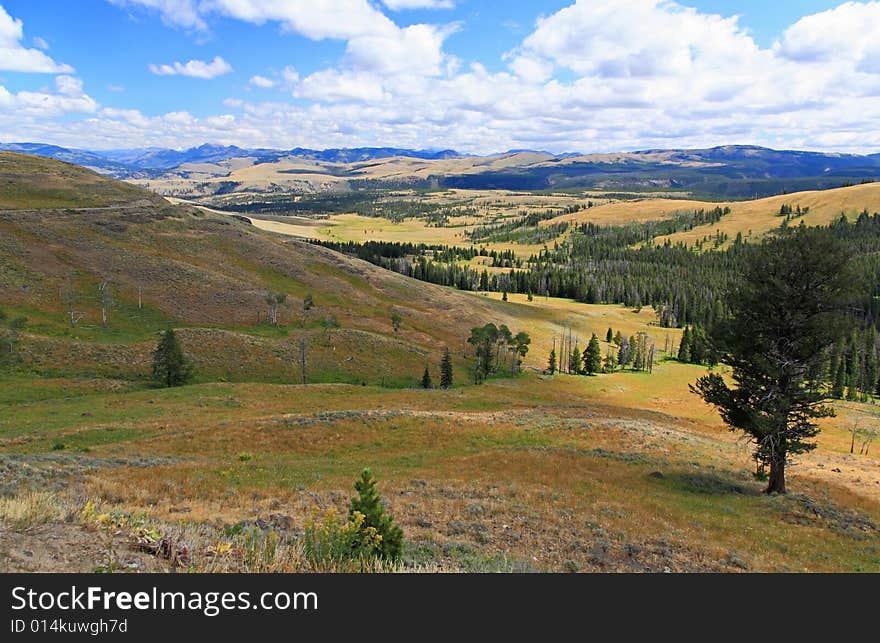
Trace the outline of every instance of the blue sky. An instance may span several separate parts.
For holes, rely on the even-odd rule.
[[[660,0],[509,1],[447,0],[325,0],[324,4],[295,0],[0,0],[0,141],[32,140],[97,149],[156,145],[179,147],[211,142],[270,147],[388,145],[443,148],[482,153],[517,148],[589,152],[734,143],[861,152],[880,150],[880,2],[782,1],[778,2],[705,0],[677,3]]]

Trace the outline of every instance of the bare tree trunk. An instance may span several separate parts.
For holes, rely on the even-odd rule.
[[[305,337],[299,339],[299,357],[301,381],[302,384],[307,384],[307,341]]]
[[[102,327],[107,329],[108,323],[108,310],[112,302],[112,294],[110,288],[110,282],[104,279],[98,287],[100,297],[101,307]]]

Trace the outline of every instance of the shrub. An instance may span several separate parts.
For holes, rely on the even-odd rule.
[[[335,509],[330,509],[321,515],[316,511],[306,523],[303,544],[303,552],[306,559],[316,571],[361,571],[378,557],[381,538],[376,529],[364,525],[364,515],[358,511],[344,521]]]

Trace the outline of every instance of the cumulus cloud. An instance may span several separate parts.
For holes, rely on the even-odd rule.
[[[747,33],[739,27],[737,18],[700,13],[695,9],[662,0],[607,0],[599,3],[579,0],[575,4],[539,21],[536,29],[523,43],[524,50],[583,75],[607,78],[640,78],[689,74],[698,69],[718,69],[745,62],[758,54],[758,47]]]
[[[848,2],[833,9],[802,18],[786,30],[781,38],[773,47],[780,56],[797,62],[812,63],[824,63],[845,62],[854,65],[857,70],[868,73],[880,73],[880,41],[877,36],[880,32],[880,2],[857,3]]]
[[[36,120],[52,124],[50,119],[70,113],[92,114],[98,111],[99,107],[98,103],[84,92],[81,79],[66,75],[56,77],[56,92],[51,92],[47,89],[34,92],[30,91],[10,92],[4,87],[0,86],[0,122],[11,120],[18,123],[25,123]]]
[[[233,71],[232,66],[220,56],[216,56],[211,62],[207,62],[200,60],[191,60],[186,63],[175,62],[171,64],[150,64],[149,69],[154,74],[162,76],[180,75],[190,77],[204,79],[212,79]]]
[[[518,55],[513,57],[510,63],[511,70],[518,76],[527,82],[541,83],[549,79],[553,72],[553,64],[546,60],[537,57],[526,55]]]
[[[444,63],[443,42],[455,30],[455,26],[421,25],[399,26],[368,0],[324,0],[320,2],[294,2],[287,0],[202,0],[198,3],[189,0],[179,3],[168,0],[110,0],[116,4],[138,5],[158,11],[168,23],[203,29],[207,29],[206,16],[219,15],[259,25],[271,22],[280,24],[283,30],[314,40],[332,39],[345,41],[350,64],[356,68],[387,73],[418,73],[432,75],[440,73]],[[445,3],[422,0],[397,0],[398,8],[433,5],[438,8]]]
[[[123,7],[135,7],[139,6],[158,11],[165,23],[170,25],[199,30],[207,30],[207,25],[199,13],[197,0],[107,0],[112,4]]]
[[[361,36],[350,40],[347,47],[347,54],[350,62],[354,67],[389,74],[412,73],[426,75],[441,75],[445,57],[442,49],[443,41],[457,29],[455,25],[444,27],[429,25],[414,25],[404,29]]]
[[[24,33],[22,20],[13,18],[0,4],[0,71],[43,73],[70,73],[74,71],[71,66],[58,63],[39,49],[27,48],[22,45]],[[36,38],[33,43],[38,47],[47,44],[42,39]]]
[[[455,5],[454,0],[381,0],[385,6],[394,11],[413,9],[452,9]]]
[[[385,100],[391,97],[384,91],[381,79],[373,73],[347,73],[330,69],[312,74],[304,79],[299,83],[294,95],[298,97],[322,102],[343,101],[352,101],[373,102]]]
[[[66,75],[56,76],[56,86],[58,93],[67,96],[80,96],[84,95],[83,87],[83,83],[81,79],[77,77]]]
[[[249,84],[262,89],[267,89],[275,87],[277,83],[273,80],[260,75],[253,75],[249,80]]]

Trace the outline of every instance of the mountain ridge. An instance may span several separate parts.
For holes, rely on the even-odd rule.
[[[453,150],[417,150],[389,147],[333,148],[321,150],[300,147],[287,150],[217,145],[209,143],[183,150],[156,148],[98,151],[80,150],[40,143],[0,143],[0,149],[33,154],[77,164],[112,177],[130,180],[170,196],[202,195],[233,190],[302,193],[395,188],[420,189],[596,190],[611,191],[677,190],[712,199],[756,198],[796,191],[834,188],[866,181],[880,180],[880,153],[867,155],[801,150],[779,150],[753,145],[729,145],[689,149],[650,149],[631,152],[582,154],[516,150],[486,156],[466,155]]]

